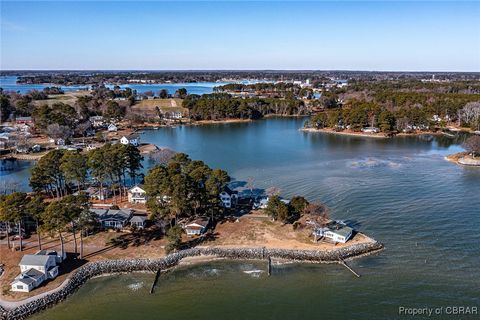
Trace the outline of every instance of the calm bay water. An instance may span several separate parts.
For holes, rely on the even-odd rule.
[[[222,82],[203,82],[199,83],[183,83],[161,84],[129,84],[119,86],[124,89],[124,88],[128,87],[140,93],[148,91],[153,91],[156,95],[161,89],[166,89],[170,94],[174,94],[177,89],[186,88],[189,94],[201,94],[212,93],[215,86],[220,86],[227,83]],[[24,94],[32,90],[37,90],[41,91],[44,87],[53,86],[50,84],[17,84],[16,81],[17,77],[13,76],[2,76],[0,79],[0,88],[2,88],[6,91],[17,91]],[[66,92],[82,90],[90,86],[76,86],[60,86]],[[113,85],[108,86],[113,88]]]
[[[387,140],[300,132],[304,119],[281,118],[245,123],[177,127],[146,131],[141,140],[190,154],[192,159],[202,159],[211,166],[225,168],[240,184],[249,177],[254,177],[257,188],[278,186],[285,197],[304,194],[309,200],[325,202],[330,208],[333,217],[345,220],[385,244],[386,250],[379,254],[352,261],[351,266],[363,276],[359,279],[338,265],[292,265],[275,267],[272,277],[266,277],[264,273],[257,277],[244,273],[245,270],[265,269],[265,265],[246,262],[216,262],[198,266],[180,268],[161,278],[155,294],[148,294],[153,275],[135,274],[92,279],[67,301],[38,315],[33,319],[210,319],[302,319],[306,318],[345,319],[401,319],[407,317],[398,316],[398,307],[480,306],[480,232],[480,169],[458,166],[443,159],[445,155],[459,151],[461,139],[456,140],[446,137],[400,137]],[[450,315],[433,319],[470,319]]]

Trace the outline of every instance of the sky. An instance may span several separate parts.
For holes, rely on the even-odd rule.
[[[0,70],[205,70],[209,69],[248,70],[258,69],[307,70],[432,71],[457,71],[480,72],[480,2],[443,1],[439,2],[349,1],[328,2],[324,1],[256,1],[252,2],[166,1],[131,2],[127,1],[59,1],[0,1],[1,44]]]

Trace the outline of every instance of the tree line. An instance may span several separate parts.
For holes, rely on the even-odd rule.
[[[302,100],[292,99],[252,98],[237,98],[225,93],[213,93],[215,94],[193,95],[188,95],[183,102],[183,106],[189,109],[190,119],[197,120],[213,120],[237,118],[244,119],[258,119],[268,114],[285,115],[304,115],[309,113],[309,110]]]
[[[100,185],[100,192],[104,193],[103,187],[108,184],[112,186],[113,193],[117,188],[121,192],[129,183],[135,183],[139,175],[140,168],[143,168],[142,163],[143,158],[137,148],[131,145],[115,144],[106,144],[100,148],[94,149],[86,153],[82,153],[78,151],[69,151],[61,149],[52,151],[43,156],[32,169],[30,181],[30,185],[35,192],[43,192],[47,195],[59,198],[64,196],[76,189],[79,191],[86,185],[87,178],[91,178]]]
[[[223,208],[219,199],[219,195],[230,180],[228,173],[220,169],[212,169],[202,161],[196,160],[191,160],[186,154],[180,153],[176,153],[168,163],[157,165],[151,168],[145,178],[145,182],[144,187],[148,196],[147,206],[153,219],[163,219],[176,222],[179,217],[189,218],[208,215],[212,218],[221,216],[223,212]]]
[[[449,122],[455,122],[462,126],[467,126],[475,130],[480,130],[480,102],[468,102],[453,115],[451,116],[447,115],[442,117],[432,108],[425,108],[421,105],[403,106],[395,108],[390,108],[373,101],[369,102],[364,100],[358,100],[354,99],[345,103],[342,107],[326,110],[312,116],[310,120],[306,122],[305,126],[319,129],[324,128],[334,128],[341,130],[348,127],[355,131],[358,131],[365,127],[372,126],[378,127],[383,132],[388,133],[398,131],[406,131],[418,129],[425,130],[437,126],[444,126]],[[434,115],[440,116],[435,120]]]
[[[15,192],[8,195],[0,195],[0,219],[4,224],[5,230],[7,237],[7,247],[11,248],[10,239],[10,232],[12,224],[16,225],[18,236],[20,250],[23,250],[23,238],[25,234],[23,222],[28,219],[35,221],[37,235],[38,249],[42,250],[41,234],[48,234],[52,236],[58,235],[61,243],[61,255],[64,256],[64,234],[68,232],[73,234],[75,255],[78,253],[77,238],[76,234],[80,231],[80,259],[83,255],[83,239],[84,235],[96,228],[97,224],[95,217],[89,209],[89,198],[84,192],[77,195],[68,195],[61,199],[56,201],[46,202],[41,195],[36,195],[30,196],[25,193],[19,192]]]

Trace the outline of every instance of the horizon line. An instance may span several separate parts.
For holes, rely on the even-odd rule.
[[[30,71],[35,72],[93,72],[91,71],[102,72],[358,72],[381,73],[480,73],[480,71],[462,71],[442,70],[438,71],[428,70],[388,70],[342,69],[11,69],[1,70],[0,68],[0,73],[7,72],[26,72]]]

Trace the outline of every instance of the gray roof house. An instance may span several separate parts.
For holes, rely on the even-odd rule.
[[[90,209],[96,216],[100,223],[101,223],[102,227],[107,228],[120,229],[126,226],[131,217],[132,217],[133,211],[132,209],[118,209],[120,210],[112,209]]]
[[[346,243],[353,235],[354,229],[350,227],[343,223],[335,221],[332,221],[322,228],[315,228],[312,234],[316,237],[319,236],[331,241],[341,243]]]
[[[147,216],[141,215],[134,215],[130,220],[130,225],[139,229],[141,229],[145,228],[147,219]]]

